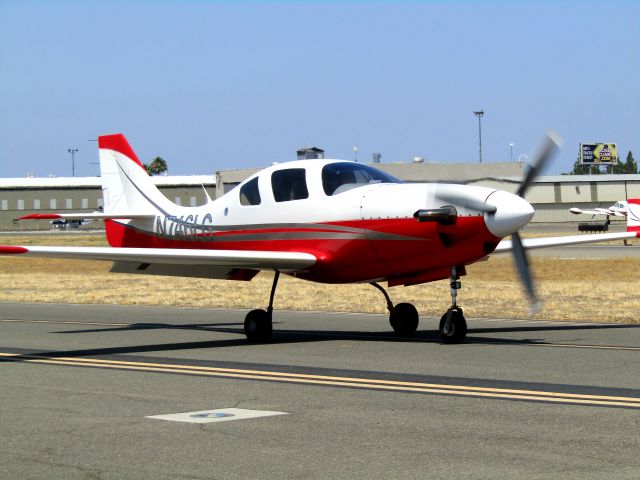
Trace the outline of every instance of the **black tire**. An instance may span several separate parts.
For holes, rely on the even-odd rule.
[[[441,318],[439,325],[439,330],[442,341],[447,344],[458,344],[465,341],[467,330],[467,324],[463,314],[462,309],[458,308],[452,311],[452,331],[447,333],[443,330],[447,319],[448,311]]]
[[[409,303],[400,303],[394,307],[394,311],[389,315],[389,321],[395,333],[401,336],[411,336],[415,335],[419,322],[419,316],[415,307]]]
[[[271,338],[272,332],[272,322],[271,315],[264,310],[257,309],[251,311],[246,315],[244,323],[244,332],[249,342],[256,343],[268,342]]]

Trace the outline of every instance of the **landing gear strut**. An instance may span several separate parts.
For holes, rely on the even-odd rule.
[[[415,335],[419,321],[419,316],[415,307],[409,303],[400,303],[394,306],[384,288],[374,282],[369,283],[382,292],[385,297],[387,303],[387,307],[390,313],[389,317],[389,321],[394,331],[397,335],[406,337]]]
[[[266,311],[262,309],[256,309],[251,311],[246,315],[244,323],[244,332],[249,342],[256,343],[260,343],[270,341],[272,334],[272,321],[273,303],[277,284],[281,273],[276,269],[271,291],[270,298],[268,307]]]
[[[456,302],[457,296],[457,290],[461,288],[461,283],[457,274],[455,265],[451,269],[450,283],[451,291],[452,305],[442,317],[439,324],[439,330],[443,342],[448,344],[461,343],[464,341],[467,331],[467,326],[462,309],[458,307]]]

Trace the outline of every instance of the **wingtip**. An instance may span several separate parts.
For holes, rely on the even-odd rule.
[[[19,254],[27,253],[29,250],[26,248],[21,246],[1,245],[0,246],[0,255],[4,255]]]
[[[57,219],[62,218],[60,214],[29,214],[19,218],[18,220],[34,220],[53,219]]]

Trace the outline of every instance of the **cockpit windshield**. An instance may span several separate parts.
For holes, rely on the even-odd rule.
[[[401,181],[381,171],[366,165],[348,162],[326,164],[322,171],[322,180],[324,192],[329,196],[336,195],[354,188],[370,184],[383,183],[402,183]]]

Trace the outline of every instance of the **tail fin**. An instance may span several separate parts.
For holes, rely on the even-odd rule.
[[[640,199],[628,199],[627,204],[627,231],[632,232],[640,232]]]
[[[159,215],[166,215],[175,205],[162,194],[151,180],[144,167],[122,133],[98,137],[99,152],[104,208],[104,214],[112,216],[117,215],[123,219],[119,221],[109,219],[105,221],[106,236],[109,244],[114,247],[140,246],[136,231],[153,231],[153,219]],[[136,229],[124,228],[128,224],[135,225]]]
[[[99,136],[98,140],[104,207],[104,213],[159,214],[165,213],[173,205],[155,186],[123,134]]]

